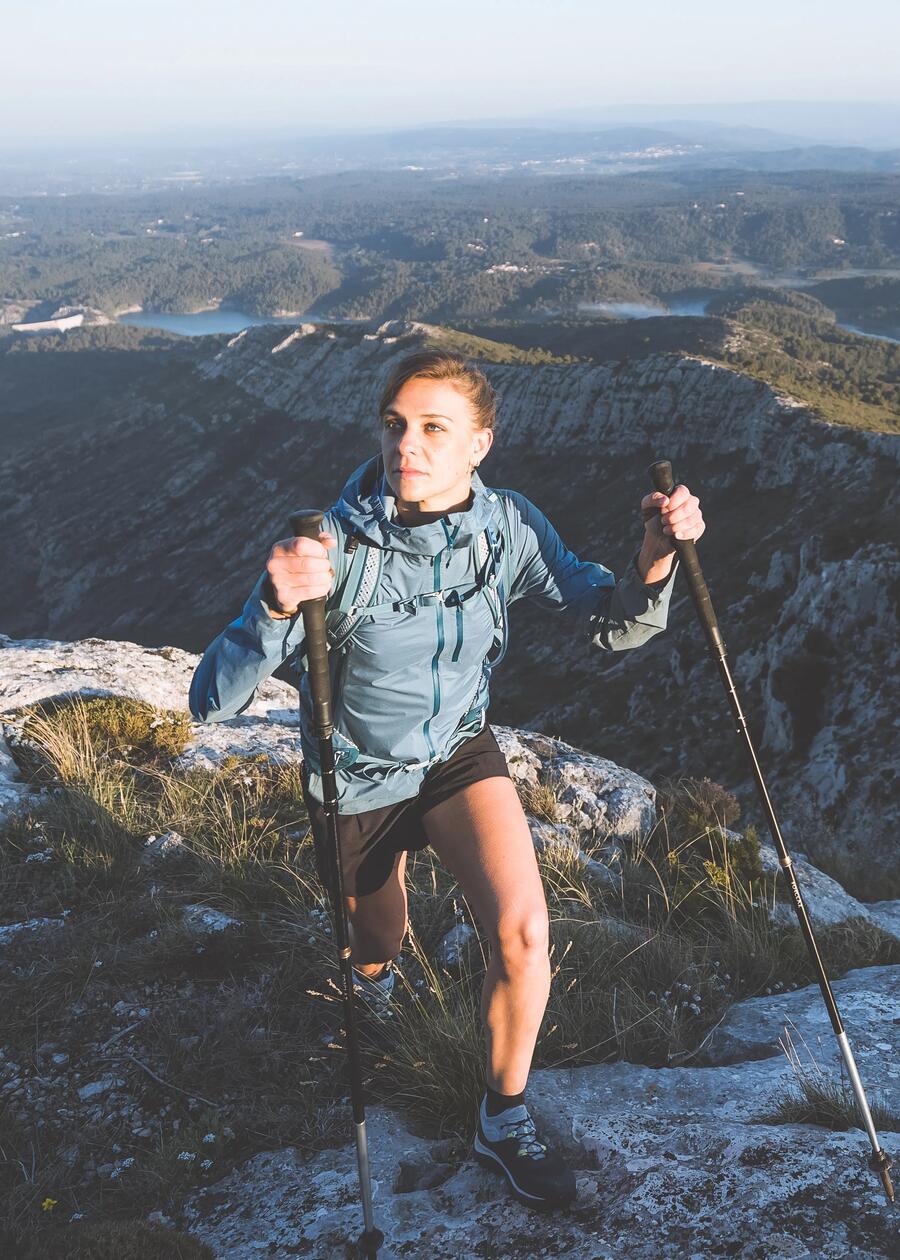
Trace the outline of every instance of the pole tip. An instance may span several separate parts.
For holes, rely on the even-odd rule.
[[[384,1234],[374,1225],[370,1230],[365,1230],[356,1243],[357,1255],[362,1260],[377,1260],[377,1256],[384,1243]]]
[[[871,1157],[869,1162],[871,1169],[879,1174],[886,1197],[892,1205],[895,1201],[895,1193],[890,1174],[892,1163],[891,1159],[883,1149],[879,1149]]]

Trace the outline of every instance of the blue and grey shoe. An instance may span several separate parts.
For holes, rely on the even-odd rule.
[[[389,961],[385,972],[377,979],[372,979],[352,967],[354,998],[363,1006],[365,1013],[380,1022],[388,1022],[394,1017],[395,1011],[393,995],[395,980],[393,961]]]
[[[474,1146],[475,1158],[484,1165],[503,1172],[508,1179],[513,1193],[520,1202],[535,1208],[549,1208],[567,1205],[576,1197],[576,1184],[574,1174],[545,1142],[538,1140],[533,1120],[524,1104],[507,1110],[491,1118],[486,1113],[486,1096],[482,1100]]]

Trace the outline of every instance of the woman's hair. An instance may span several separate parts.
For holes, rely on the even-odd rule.
[[[457,352],[439,349],[427,349],[409,355],[396,364],[390,374],[379,403],[379,417],[383,416],[405,383],[414,378],[420,378],[450,382],[469,402],[473,410],[476,428],[493,429],[496,417],[497,401],[495,392],[484,372]]]

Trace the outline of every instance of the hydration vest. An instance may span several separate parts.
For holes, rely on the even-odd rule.
[[[413,612],[420,606],[433,605],[436,600],[442,600],[446,608],[457,608],[457,616],[462,617],[462,607],[469,599],[481,596],[487,600],[494,625],[494,640],[485,662],[491,670],[504,659],[508,644],[507,594],[512,582],[509,523],[503,498],[494,491],[489,491],[488,496],[495,506],[494,520],[473,540],[471,561],[472,583],[466,586],[425,591],[413,596],[389,601],[377,600],[384,561],[385,550],[355,532],[338,513],[332,517],[345,536],[345,545],[340,549],[335,578],[336,600],[326,613],[326,634],[329,652],[346,656],[352,648],[354,632],[360,621],[387,609]],[[273,674],[299,688],[299,676],[306,667],[305,640],[295,650]]]

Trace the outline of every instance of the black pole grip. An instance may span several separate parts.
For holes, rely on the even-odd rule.
[[[724,655],[725,647],[698,558],[694,540],[680,540],[676,538],[673,542],[682,565],[692,598],[709,644],[718,655]],[[670,460],[659,460],[650,465],[648,470],[655,490],[670,496],[676,487]]]
[[[325,617],[326,599],[322,598],[304,601],[301,605],[316,734],[321,739],[330,738],[333,728],[331,707],[332,703]],[[318,540],[324,514],[314,508],[292,512],[289,518],[291,527],[295,536]]]

